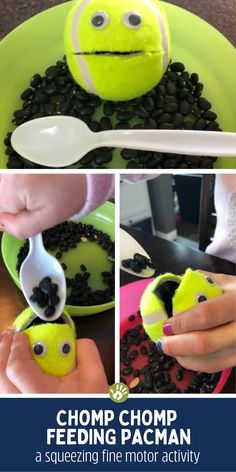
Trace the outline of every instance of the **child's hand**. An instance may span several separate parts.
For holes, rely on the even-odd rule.
[[[6,394],[15,393],[40,393],[51,394],[94,393],[107,393],[109,388],[104,370],[97,347],[93,341],[89,339],[77,340],[77,366],[71,373],[64,377],[56,377],[45,374],[34,360],[31,351],[28,338],[25,333],[15,333],[11,330],[4,332],[0,341],[0,393]]]
[[[236,365],[236,277],[226,275],[209,273],[201,271],[212,278],[222,289],[224,293],[222,296],[211,299],[198,305],[192,309],[180,315],[170,318],[164,327],[164,331],[167,336],[163,337],[158,344],[161,349],[167,354],[177,358],[178,362],[184,367],[195,371],[216,372],[232,366]]]
[[[59,174],[39,174],[35,175],[19,174],[2,174],[0,177],[0,230],[5,230],[20,239],[24,239],[32,236],[44,230],[62,222],[81,210],[86,200],[87,190],[86,175],[76,174],[77,175]]]

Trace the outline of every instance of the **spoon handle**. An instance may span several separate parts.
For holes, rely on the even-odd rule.
[[[44,249],[43,241],[42,237],[42,233],[39,233],[34,236],[29,238],[29,244],[30,248],[29,253],[30,254],[34,251],[42,251],[42,247]]]
[[[236,133],[232,133],[207,131],[173,130],[136,130],[125,130],[105,131],[98,133],[102,146],[113,147],[123,147],[133,149],[179,154],[202,156],[236,156]]]

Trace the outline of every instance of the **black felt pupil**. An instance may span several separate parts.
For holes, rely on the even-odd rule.
[[[102,26],[104,22],[105,21],[103,16],[101,15],[97,15],[93,17],[92,22],[93,26],[98,27]]]
[[[42,355],[44,351],[44,347],[40,344],[36,344],[33,348],[35,355]]]
[[[139,15],[135,14],[131,14],[129,17],[129,21],[130,25],[134,26],[138,26],[141,22],[141,17]]]
[[[63,354],[67,354],[69,353],[71,349],[70,344],[66,343],[65,343],[62,348],[62,350]]]
[[[200,295],[198,298],[198,303],[199,303],[203,302],[207,300],[207,297],[204,295]]]

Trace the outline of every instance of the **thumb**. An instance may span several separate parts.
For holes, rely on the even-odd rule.
[[[21,393],[50,393],[48,386],[51,386],[52,378],[43,372],[34,360],[31,351],[28,337],[25,333],[19,332],[14,335],[14,336],[8,361],[6,371],[8,379],[16,386]]]
[[[25,239],[34,235],[45,229],[42,220],[42,215],[40,210],[29,211],[25,210],[16,214],[8,213],[0,213],[0,228],[16,237],[18,239]]]

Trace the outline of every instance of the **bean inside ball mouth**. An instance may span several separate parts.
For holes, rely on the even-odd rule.
[[[175,293],[180,284],[179,282],[172,280],[166,280],[162,282],[155,288],[154,292],[158,297],[158,298],[162,300],[166,312],[168,317],[169,318],[173,316],[173,305],[172,300]]]
[[[133,56],[142,55],[146,53],[145,51],[140,50],[137,50],[133,51],[102,51],[86,52],[82,52],[74,53],[75,55],[82,56]]]
[[[62,314],[60,317],[53,321],[47,321],[40,318],[34,313],[26,320],[26,321],[22,326],[20,329],[16,329],[17,332],[21,331],[25,331],[27,329],[31,327],[49,323],[52,324],[69,325],[71,328],[72,326],[72,325],[69,319],[66,315]]]

